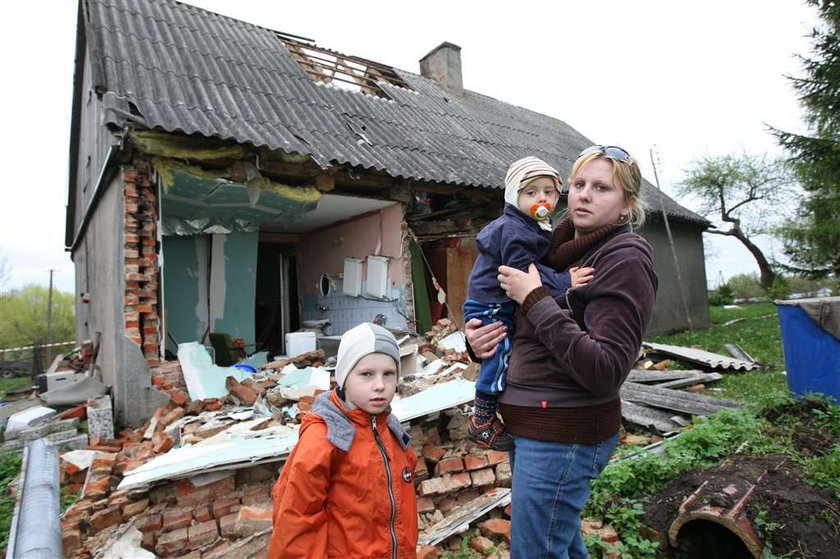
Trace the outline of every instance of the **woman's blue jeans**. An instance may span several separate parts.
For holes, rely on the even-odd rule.
[[[594,445],[573,444],[541,441],[514,435],[515,449],[510,454],[513,475],[512,484],[511,559],[571,559],[588,558],[588,553],[581,535],[581,513],[590,495],[590,482],[602,472],[618,443],[619,437],[618,433]]]

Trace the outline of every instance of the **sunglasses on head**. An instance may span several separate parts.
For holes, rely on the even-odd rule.
[[[621,147],[615,146],[594,145],[583,150],[578,157],[595,153],[601,153],[608,157],[623,163],[629,163],[632,159],[629,153]]]

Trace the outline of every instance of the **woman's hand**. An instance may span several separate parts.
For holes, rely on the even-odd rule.
[[[480,359],[487,359],[495,354],[498,344],[507,334],[507,329],[502,322],[495,322],[481,327],[481,320],[474,318],[468,321],[465,325],[465,335],[471,348],[476,357]]]
[[[506,293],[509,298],[521,305],[529,293],[538,287],[542,286],[542,282],[536,266],[533,263],[529,266],[527,274],[518,269],[506,266],[500,266],[498,278],[501,287]]]

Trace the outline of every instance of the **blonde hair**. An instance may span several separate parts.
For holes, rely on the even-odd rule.
[[[593,151],[579,156],[573,164],[568,184],[572,184],[573,179],[579,172],[582,167],[592,161],[600,158],[610,162],[613,171],[612,178],[615,182],[619,183],[623,189],[625,201],[629,204],[629,223],[634,227],[639,227],[645,223],[645,206],[641,198],[641,171],[635,160],[631,156],[627,162],[621,161],[607,155],[602,151]]]

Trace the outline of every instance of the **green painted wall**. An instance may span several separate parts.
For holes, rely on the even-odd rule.
[[[224,299],[223,314],[214,318],[213,332],[226,332],[233,338],[244,338],[247,344],[253,344],[255,340],[255,311],[258,241],[259,233],[233,233],[226,235],[214,235],[214,243],[224,239]],[[215,293],[216,274],[214,265],[214,272],[211,276],[211,294]],[[252,346],[249,351],[253,351]]]
[[[179,343],[201,341],[209,320],[212,332],[226,332],[233,338],[244,338],[249,345],[255,342],[255,309],[258,236],[257,232],[220,235],[164,236],[163,243],[164,302],[168,331]],[[177,345],[167,336],[166,348],[177,354]]]
[[[207,239],[200,236],[165,236],[162,243],[163,253],[163,277],[165,314],[169,333],[180,343],[198,341],[202,335],[206,322],[207,310],[203,309],[204,320],[198,320],[199,286],[206,290],[208,271],[205,269],[199,270],[198,258],[199,250],[206,253]],[[177,355],[177,348],[172,340],[168,336],[165,347]],[[206,268],[206,257],[204,261],[202,268]],[[203,304],[206,308],[206,292]]]

